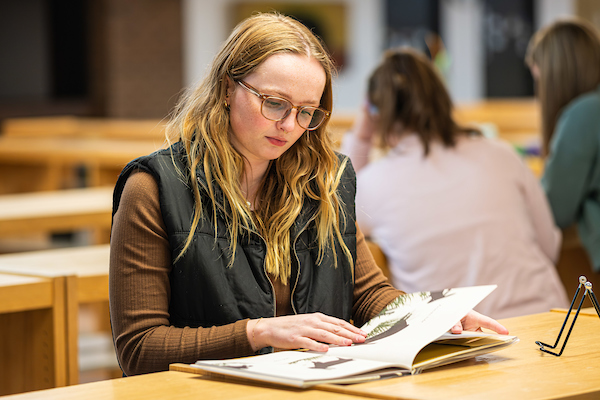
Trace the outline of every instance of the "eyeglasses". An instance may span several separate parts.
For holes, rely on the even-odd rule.
[[[306,106],[296,106],[286,99],[261,93],[250,85],[241,80],[237,80],[237,83],[246,90],[251,93],[262,99],[261,110],[262,115],[267,119],[273,121],[279,121],[284,119],[290,114],[292,109],[297,109],[296,119],[299,126],[310,131],[315,130],[330,116],[330,112],[318,107]]]

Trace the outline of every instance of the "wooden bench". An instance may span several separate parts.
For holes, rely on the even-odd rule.
[[[68,383],[67,351],[66,342],[66,311],[68,307],[66,303],[66,278],[62,276],[49,278],[0,273],[0,395],[64,386]]]
[[[98,327],[110,336],[110,329],[108,305],[108,280],[110,248],[108,244],[88,246],[0,255],[0,274],[10,273],[45,279],[64,279],[64,309],[66,332],[64,336],[68,374],[66,380],[66,384],[74,384],[79,382],[79,357],[78,344],[81,330],[79,324],[80,311],[82,306],[91,305],[99,312],[98,316],[99,320]],[[108,366],[116,367],[116,363]]]

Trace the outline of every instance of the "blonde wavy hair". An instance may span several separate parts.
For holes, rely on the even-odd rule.
[[[319,107],[332,111],[332,76],[335,70],[331,59],[317,37],[301,23],[289,17],[274,13],[259,13],[241,22],[233,31],[216,56],[206,77],[197,87],[188,91],[176,107],[167,128],[168,142],[180,141],[186,150],[188,171],[182,171],[193,192],[195,207],[190,234],[178,258],[189,248],[203,211],[197,172],[200,168],[206,176],[207,190],[212,202],[213,218],[216,238],[216,209],[224,209],[227,215],[228,232],[230,236],[231,268],[239,234],[252,230],[264,238],[266,245],[265,269],[287,285],[291,272],[291,230],[306,198],[318,201],[318,209],[315,219],[318,247],[318,263],[322,260],[327,248],[333,248],[336,237],[352,266],[352,256],[343,241],[338,222],[345,219],[337,192],[346,161],[341,163],[333,150],[326,121],[316,130],[304,133],[298,141],[278,159],[271,161],[260,187],[260,200],[252,213],[239,186],[245,167],[243,156],[234,149],[229,140],[230,128],[229,111],[226,102],[227,79],[240,80],[250,74],[271,55],[285,53],[308,55],[320,62],[326,74],[326,83]],[[223,192],[224,204],[218,206],[215,196],[217,186]]]
[[[540,75],[536,82],[537,93],[541,106],[542,128],[542,152],[547,155],[557,120],[562,109],[570,102],[581,94],[594,90],[600,83],[600,35],[597,29],[591,23],[579,18],[571,18],[559,20],[538,31],[531,39],[526,54],[526,62],[530,68],[538,67]]]

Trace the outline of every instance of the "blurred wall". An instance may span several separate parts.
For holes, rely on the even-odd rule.
[[[26,116],[63,114],[137,118],[162,118],[171,110],[183,85],[182,50],[182,19],[181,0],[21,0],[17,1],[0,1],[0,118]]]
[[[48,28],[44,15],[45,10],[43,0],[32,0],[28,1],[0,1],[0,54],[2,67],[0,75],[0,98],[15,97],[29,97],[39,99],[44,98],[50,92],[49,67],[49,59],[50,55],[45,46],[45,36]],[[15,41],[15,32],[22,32],[19,38]]]
[[[383,45],[384,28],[382,0],[324,0],[319,3],[333,2],[346,4],[347,32],[349,45],[347,63],[334,82],[334,106],[336,113],[343,114],[350,113],[357,109],[362,100],[366,85],[366,79],[371,70],[379,60]],[[220,45],[227,38],[231,28],[228,23],[228,9],[237,0],[182,0],[184,20],[184,81],[186,85],[191,85],[202,78],[208,65],[210,64]],[[249,4],[254,0],[248,0]]]
[[[182,48],[182,13],[180,0],[91,0],[90,5],[90,28],[92,32],[90,43],[91,71],[91,97],[94,103],[94,109],[97,114],[117,118],[162,118],[171,110],[183,85]]]
[[[448,87],[456,103],[474,102],[486,97],[483,16],[486,0],[440,0],[440,32],[451,58],[451,62],[447,77]],[[349,50],[349,63],[334,81],[335,109],[338,114],[351,114],[357,110],[363,99],[367,78],[373,67],[377,64],[384,49],[385,25],[385,0],[334,0],[338,3],[343,2],[347,7]],[[231,28],[228,23],[228,7],[239,0],[223,0],[216,2],[209,0],[182,0],[184,34],[184,81],[186,86],[197,82],[203,75],[223,40],[225,40]],[[534,0],[536,29],[560,16],[573,15],[577,8],[575,4],[586,0]],[[283,3],[291,3],[295,0],[279,0]],[[259,0],[246,0],[245,3],[259,2]]]
[[[231,28],[229,7],[240,0],[20,0],[0,1],[0,117],[63,114],[135,118],[163,118],[172,109],[182,89],[200,80]],[[486,97],[483,15],[488,0],[438,0],[440,32],[450,56],[450,66],[447,72],[447,82],[455,102],[474,102]],[[379,60],[385,45],[386,25],[386,0],[323,0],[310,5],[333,3],[345,5],[347,45],[347,63],[334,81],[335,111],[339,114],[354,114],[363,100],[367,77]],[[600,0],[534,0],[534,29],[538,28],[561,16],[580,15],[600,27]],[[57,83],[67,75],[67,84],[76,80],[66,70],[72,67],[71,59],[77,54],[81,57],[75,63],[86,63],[78,73],[87,76],[79,96],[67,96]],[[63,42],[79,34],[83,44],[75,51]],[[283,3],[304,4],[298,0],[278,0]],[[260,0],[245,0],[244,3],[255,3]],[[397,2],[419,0],[392,0]]]

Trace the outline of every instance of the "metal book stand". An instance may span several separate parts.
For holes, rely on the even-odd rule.
[[[558,357],[558,356],[562,355],[576,320],[578,316],[585,298],[588,294],[597,314],[600,318],[600,307],[597,299],[593,291],[591,282],[588,282],[586,276],[579,276],[579,285],[576,291],[567,314],[554,345],[550,345],[539,341],[534,342],[539,346],[541,351]],[[582,288],[584,286],[584,291],[575,314],[572,321],[569,329],[559,353],[556,353],[546,349],[548,348],[553,349],[557,347],[574,305],[577,298]]]

